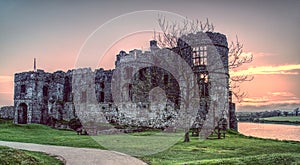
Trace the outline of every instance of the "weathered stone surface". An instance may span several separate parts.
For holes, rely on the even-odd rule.
[[[121,51],[116,57],[115,66],[119,69],[113,70],[105,70],[101,68],[94,71],[88,68],[70,70],[66,72],[61,71],[57,71],[53,73],[48,73],[41,70],[19,73],[15,73],[14,110],[14,123],[37,123],[48,124],[54,121],[70,121],[78,116],[84,123],[95,122],[158,128],[165,128],[174,125],[174,122],[179,115],[178,111],[181,107],[181,101],[182,90],[179,85],[178,79],[174,74],[179,67],[170,67],[166,69],[153,66],[149,67],[139,68],[143,65],[132,65],[131,61],[135,61],[140,56],[147,58],[160,66],[164,61],[155,58],[155,53],[161,53],[167,56],[170,51],[179,54],[192,69],[200,89],[201,100],[199,101],[198,120],[194,125],[201,126],[207,114],[207,110],[209,106],[218,110],[216,116],[220,116],[209,122],[213,123],[217,123],[220,118],[227,118],[234,115],[229,114],[229,107],[228,94],[229,85],[228,80],[229,76],[228,71],[228,48],[226,36],[222,34],[209,32],[205,33],[200,32],[196,34],[190,34],[182,37],[178,42],[177,47],[170,49],[159,49],[156,44],[156,41],[150,41],[150,47],[151,51],[143,52],[140,50],[133,50],[128,53]],[[195,48],[205,47],[205,56],[206,54],[205,65],[195,66]],[[126,81],[115,83],[121,89],[115,99],[113,97],[112,86],[113,76],[116,74]],[[219,73],[220,71],[214,67],[216,62],[216,58],[221,58],[221,66],[222,74],[209,73],[209,83],[200,76],[207,74],[209,69]],[[208,97],[215,102],[219,102],[223,101],[221,105],[216,106],[207,104]],[[116,105],[115,100],[118,96],[123,103]],[[222,98],[215,98],[216,94],[221,92]],[[93,129],[95,133],[102,131]],[[221,81],[223,86],[218,85]],[[171,61],[175,59],[167,59]]]
[[[3,106],[5,107],[1,107],[0,112],[0,118],[7,119],[13,119],[14,117],[14,106]]]

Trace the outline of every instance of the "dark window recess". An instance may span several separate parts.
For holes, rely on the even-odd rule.
[[[26,86],[25,85],[21,85],[21,93],[26,93]]]
[[[81,98],[80,99],[82,103],[85,103],[87,100],[87,95],[86,91],[83,91],[81,94]]]
[[[105,85],[104,82],[100,82],[100,88],[104,89]]]
[[[125,75],[126,79],[130,79],[132,75],[133,69],[134,68],[129,67],[125,69],[126,77]]]
[[[143,81],[146,80],[145,74],[142,69],[141,71],[140,69],[139,74],[139,79]]]
[[[48,88],[49,87],[45,86],[43,88],[43,97],[48,97]]]
[[[168,84],[169,80],[169,79],[168,75],[164,75],[164,84]]]
[[[104,99],[105,95],[103,91],[101,91],[100,94],[99,98],[99,102],[104,102]]]
[[[132,84],[129,84],[128,89],[128,96],[131,102],[132,100]]]
[[[64,100],[65,101],[69,101],[73,99],[71,96],[71,91],[72,91],[71,86],[68,75],[65,79],[64,88],[64,93],[63,91],[64,95],[63,101]]]

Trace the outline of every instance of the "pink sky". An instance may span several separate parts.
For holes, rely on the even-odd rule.
[[[236,1],[220,2],[201,1],[201,2],[188,1],[184,3],[180,1],[175,1],[171,4],[165,1],[156,1],[150,2],[146,1],[116,2],[77,2],[71,3],[67,1],[53,2],[28,1],[0,2],[0,19],[1,23],[0,30],[1,37],[0,42],[0,106],[13,104],[13,77],[14,73],[32,70],[33,66],[33,57],[37,58],[39,68],[49,72],[60,70],[66,71],[80,65],[77,61],[84,61],[85,56],[77,57],[86,40],[97,28],[102,27],[101,41],[97,47],[102,60],[86,59],[87,61],[92,60],[94,67],[102,67],[108,69],[114,67],[115,55],[121,50],[141,49],[148,50],[148,42],[152,39],[151,30],[157,29],[155,21],[146,14],[139,14],[132,17],[120,17],[120,16],[131,12],[145,10],[160,10],[175,13],[193,19],[205,20],[207,17],[216,27],[216,31],[227,35],[229,42],[235,39],[236,34],[244,45],[244,53],[253,54],[254,61],[240,69],[235,74],[249,73],[255,76],[254,80],[243,84],[241,89],[248,93],[244,102],[238,105],[239,111],[285,109],[293,109],[300,106],[300,91],[299,87],[300,77],[300,66],[299,49],[300,38],[298,30],[299,24],[299,10],[300,5],[299,1],[277,2],[240,2]]]

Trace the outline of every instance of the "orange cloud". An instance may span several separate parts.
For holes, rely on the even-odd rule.
[[[269,95],[277,96],[286,97],[295,97],[295,94],[294,94],[290,92],[268,92]]]
[[[291,64],[289,65],[271,66],[250,67],[249,68],[245,70],[233,71],[230,73],[232,77],[233,76],[251,75],[268,75],[272,74],[272,75],[276,74],[293,75],[298,75],[299,73],[299,72],[295,70],[300,70],[300,64]]]
[[[0,82],[4,82],[13,81],[13,77],[11,76],[0,76]]]
[[[268,92],[266,96],[260,97],[254,97],[244,98],[243,102],[238,106],[241,107],[245,107],[249,106],[256,107],[267,107],[267,106],[271,107],[275,107],[281,105],[299,105],[300,103],[300,98],[296,97],[296,95],[290,92]]]

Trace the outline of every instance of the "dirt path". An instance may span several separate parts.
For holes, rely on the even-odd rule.
[[[56,155],[63,158],[65,160],[67,165],[125,165],[129,164],[134,165],[144,165],[147,164],[138,159],[125,154],[113,151],[95,149],[79,148],[59,146],[48,145],[44,145],[28,143],[12,142],[0,141],[0,145],[9,147],[14,148],[27,150],[34,151],[44,152],[52,155]]]

